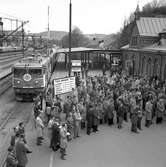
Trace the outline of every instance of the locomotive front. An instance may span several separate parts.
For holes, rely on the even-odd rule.
[[[12,84],[14,89],[15,95],[17,100],[29,99],[33,99],[35,97],[40,93],[45,91],[46,85],[46,77],[45,72],[46,74],[46,70],[45,66],[40,63],[28,63],[30,64],[24,63],[19,63],[14,66],[12,70],[13,72],[13,77]]]

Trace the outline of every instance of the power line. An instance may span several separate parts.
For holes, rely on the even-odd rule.
[[[2,12],[0,12],[0,14],[7,15],[5,16],[11,17],[17,20],[19,20],[26,21],[22,19],[9,14]]]

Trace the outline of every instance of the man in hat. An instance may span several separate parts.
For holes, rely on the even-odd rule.
[[[18,162],[14,151],[14,147],[10,146],[8,149],[8,152],[6,160],[6,166],[4,167],[17,167]]]
[[[16,157],[18,161],[17,167],[24,167],[26,166],[28,162],[27,153],[32,153],[24,142],[24,137],[25,136],[21,135],[20,134],[19,139],[16,143],[15,148],[16,153]]]

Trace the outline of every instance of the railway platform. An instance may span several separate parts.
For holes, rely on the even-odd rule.
[[[3,115],[7,112],[7,107],[10,111],[12,109],[21,111],[26,110],[21,114],[19,113],[18,119],[15,121],[13,123],[11,118],[10,123],[0,134],[0,157],[4,157],[4,152],[6,152],[10,140],[10,136],[12,131],[12,127],[18,124],[19,121],[22,120],[22,115],[26,113],[31,113],[26,128],[26,136],[28,144],[33,153],[28,155],[28,162],[27,167],[56,167],[54,166],[63,167],[71,167],[75,166],[82,167],[105,167],[109,166],[118,167],[157,167],[165,167],[166,163],[165,155],[166,153],[166,146],[165,141],[166,135],[165,131],[166,125],[166,121],[161,125],[153,125],[149,128],[144,128],[144,120],[142,125],[143,129],[139,134],[135,134],[130,132],[130,122],[124,123],[121,130],[117,129],[116,120],[114,125],[110,127],[106,125],[99,126],[99,132],[90,134],[90,136],[86,135],[85,129],[81,131],[81,137],[72,141],[68,143],[67,153],[67,157],[66,161],[61,161],[59,151],[53,152],[49,147],[49,140],[47,128],[45,128],[44,140],[42,146],[36,146],[36,130],[34,126],[34,120],[32,112],[32,103],[17,103],[12,96],[12,88],[0,99],[0,114]],[[64,77],[68,75],[68,71],[55,71],[52,78],[60,78]],[[102,71],[89,71],[88,75],[102,75]],[[6,105],[5,107],[4,102]]]

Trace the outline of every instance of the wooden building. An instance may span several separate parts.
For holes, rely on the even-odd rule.
[[[164,80],[166,79],[166,17],[141,17],[137,19],[136,19],[132,30],[132,34],[131,39],[129,44],[121,48],[122,50],[123,68],[128,74],[136,76],[145,76],[150,77],[157,76]]]

